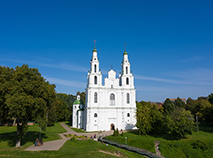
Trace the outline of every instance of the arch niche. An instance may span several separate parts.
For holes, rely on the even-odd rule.
[[[111,124],[111,130],[115,130],[115,128],[114,124]]]

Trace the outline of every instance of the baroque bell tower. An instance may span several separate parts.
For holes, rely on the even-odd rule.
[[[96,87],[102,85],[102,74],[99,68],[99,62],[97,54],[96,45],[96,41],[94,41],[94,45],[93,54],[92,58],[90,62],[90,71],[88,72],[87,79],[88,79],[87,83],[87,87]]]
[[[134,88],[134,78],[131,71],[130,67],[130,63],[128,57],[128,53],[126,51],[126,43],[124,49],[122,64],[121,65],[122,72],[120,76],[120,86],[132,88]]]

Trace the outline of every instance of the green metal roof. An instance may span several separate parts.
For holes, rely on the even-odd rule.
[[[80,109],[76,111],[84,111],[84,108]]]
[[[93,52],[97,52],[96,47],[95,49],[94,47]]]
[[[84,103],[82,101],[78,100],[77,100],[72,104],[83,104],[84,106]]]

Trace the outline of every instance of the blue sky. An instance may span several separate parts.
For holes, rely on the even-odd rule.
[[[213,92],[213,8],[213,1],[161,0],[121,0],[95,1],[91,0],[67,1],[60,0],[42,1],[23,1],[12,0],[8,1],[0,1],[0,65],[4,66],[15,67],[18,65],[27,64],[31,67],[36,67],[49,82],[56,84],[56,91],[73,95],[78,91],[84,91],[86,86],[86,79],[87,73],[90,68],[90,60],[92,56],[93,40],[97,40],[96,45],[100,62],[100,67],[103,73],[103,78],[107,77],[106,72],[110,70],[112,64],[118,75],[121,70],[121,65],[125,42],[131,65],[131,69],[135,78],[136,98],[139,101],[143,100],[148,101],[164,101],[167,97],[174,98],[179,97],[186,98],[190,97],[195,98],[202,96],[206,96]]]

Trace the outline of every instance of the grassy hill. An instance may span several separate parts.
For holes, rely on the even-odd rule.
[[[127,137],[127,144],[131,146],[133,146],[151,151],[151,152],[155,153],[155,150],[154,143],[156,140],[160,141],[159,150],[160,150],[162,155],[168,158],[187,158],[185,157],[194,158],[208,158],[213,157],[213,126],[200,126],[200,128],[199,133],[195,132],[194,131],[192,135],[187,135],[187,137],[183,139],[179,140],[172,140],[167,136],[166,135],[160,136],[141,135],[141,136],[138,135],[138,131],[135,131],[124,133],[124,136],[120,136],[122,135],[116,137],[112,136],[108,136],[107,139],[111,140],[116,142],[125,144],[125,137]]]

